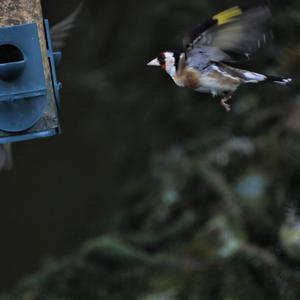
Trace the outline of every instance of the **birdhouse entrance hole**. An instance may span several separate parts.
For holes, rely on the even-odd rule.
[[[19,48],[13,45],[9,44],[2,44],[4,45],[0,45],[0,79],[4,81],[11,81],[15,79],[20,76],[23,72],[25,67],[25,61],[23,53]]]
[[[15,46],[14,45],[6,44],[4,45],[0,45],[0,64],[7,63],[17,62],[22,61],[24,60],[24,56],[21,50]]]

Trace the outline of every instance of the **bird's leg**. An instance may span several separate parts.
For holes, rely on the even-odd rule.
[[[231,106],[227,103],[226,102],[232,98],[232,94],[230,93],[229,93],[223,97],[220,101],[221,106],[223,106],[228,113],[231,109]]]

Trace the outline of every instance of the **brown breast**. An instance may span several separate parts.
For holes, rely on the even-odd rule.
[[[190,68],[184,68],[183,70],[175,75],[174,79],[177,84],[181,86],[188,87],[193,89],[197,89],[201,84],[200,81],[200,75],[197,71]]]

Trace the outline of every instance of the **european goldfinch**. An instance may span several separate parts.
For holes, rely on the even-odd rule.
[[[161,52],[158,57],[149,62],[147,66],[159,66],[168,73],[177,85],[181,87],[189,87],[196,91],[201,92],[210,93],[214,96],[222,96],[221,105],[229,112],[231,107],[226,103],[241,84],[248,83],[270,82],[285,85],[289,84],[292,80],[287,78],[264,75],[241,69],[235,68],[226,64],[236,62],[249,57],[251,53],[258,49],[271,35],[270,25],[271,14],[269,9],[265,6],[259,6],[246,9],[238,5],[215,15],[208,21],[192,30],[183,42],[184,46],[184,50],[179,52]]]

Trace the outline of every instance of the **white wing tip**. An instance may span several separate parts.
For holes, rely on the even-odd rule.
[[[289,85],[292,81],[292,79],[290,78],[283,78],[279,81],[273,81],[276,83],[283,85]]]

